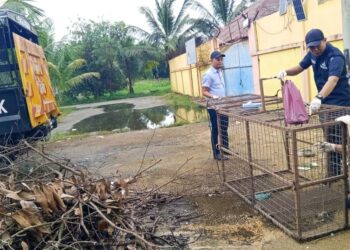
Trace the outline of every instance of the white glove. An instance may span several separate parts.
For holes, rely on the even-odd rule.
[[[321,101],[320,99],[315,97],[311,102],[309,108],[309,115],[311,115],[315,113],[320,109],[321,105]]]
[[[335,152],[335,146],[337,145],[327,142],[319,142],[313,145],[317,148],[317,151],[322,152]]]
[[[287,73],[284,69],[283,71],[280,71],[277,75],[276,77],[283,81],[284,81],[287,75]]]
[[[219,99],[219,96],[215,95],[212,95],[212,99]]]

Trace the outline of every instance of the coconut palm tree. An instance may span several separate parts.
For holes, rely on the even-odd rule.
[[[234,0],[211,0],[211,11],[204,7],[199,1],[195,0],[190,0],[191,8],[199,12],[200,13],[200,17],[196,19],[195,24],[196,29],[204,34],[209,34],[209,36],[213,36],[219,29],[227,25],[246,8],[247,4],[255,2],[255,0],[244,0],[240,1]]]
[[[146,40],[160,48],[164,50],[167,61],[171,57],[171,53],[183,46],[185,41],[193,34],[192,21],[190,17],[186,12],[188,8],[191,4],[191,0],[184,0],[179,12],[176,15],[174,12],[174,6],[175,0],[155,0],[156,7],[154,14],[151,9],[147,7],[141,7],[140,12],[145,16],[148,23],[151,29],[151,33],[143,31],[143,35],[146,35]]]
[[[39,17],[43,17],[44,15],[44,11],[40,8],[32,4],[33,0],[6,0],[2,5],[2,7],[0,3],[0,7],[3,8],[9,9],[19,13],[23,15],[30,20],[34,24],[39,22]]]
[[[66,66],[52,64],[54,63],[48,61],[48,65],[50,70],[50,74],[55,82],[55,92],[62,91],[63,93],[67,91],[72,87],[81,83],[85,80],[93,78],[100,78],[100,74],[97,72],[89,72],[78,74],[77,73],[87,62],[83,59],[75,59]]]

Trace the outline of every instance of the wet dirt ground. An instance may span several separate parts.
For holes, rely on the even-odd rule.
[[[210,134],[207,122],[182,126],[104,135],[92,134],[88,137],[67,139],[47,144],[47,152],[70,159],[78,165],[86,167],[97,175],[102,175],[106,176],[116,174],[127,177],[135,174],[139,171],[153,165],[138,183],[136,188],[151,188],[157,186],[162,186],[164,191],[170,191],[184,196],[191,206],[201,216],[190,223],[186,223],[177,229],[177,233],[192,234],[194,242],[190,244],[190,249],[257,249],[270,250],[309,249],[313,250],[324,249],[350,249],[350,230],[333,234],[321,239],[300,243],[289,237],[258,213],[250,208],[244,201],[223,186],[219,175],[217,162],[212,157],[210,147]]]

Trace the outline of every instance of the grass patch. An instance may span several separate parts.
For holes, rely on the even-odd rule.
[[[195,102],[196,99],[192,97],[184,95],[182,95],[174,93],[168,93],[170,94],[166,94],[164,97],[168,103],[170,105],[176,108],[179,107],[187,109],[186,110],[194,109],[198,110],[203,108]]]
[[[134,94],[130,94],[128,88],[126,88],[117,92],[107,94],[102,98],[115,99],[120,99],[137,97],[148,96],[157,96],[164,95],[171,92],[171,87],[169,79],[162,79],[158,81],[156,80],[147,80],[137,81],[134,85]]]
[[[130,98],[149,96],[161,96],[167,94],[171,92],[171,87],[169,79],[161,79],[157,80],[151,79],[153,80],[140,80],[135,82],[134,87],[134,94],[130,94],[128,87],[118,91],[114,92],[108,92],[96,99],[92,96],[87,96],[78,101],[76,100],[67,100],[65,97],[60,105],[69,105],[89,103],[104,101],[115,100]]]
[[[117,132],[109,131],[100,131],[85,133],[81,133],[77,131],[71,132],[73,131],[69,131],[67,132],[58,132],[52,135],[50,139],[50,142],[54,142],[63,140],[81,138],[85,138],[91,136],[98,136],[112,134]]]
[[[76,110],[76,108],[74,107],[63,107],[59,109],[61,114],[60,115],[58,118],[59,123],[64,117],[65,117],[69,114]]]
[[[58,132],[53,134],[50,139],[50,142],[53,142],[62,140],[66,140],[70,138],[70,139],[77,138],[84,138],[89,136],[89,134],[87,133],[78,133],[70,131],[65,131],[67,132]]]

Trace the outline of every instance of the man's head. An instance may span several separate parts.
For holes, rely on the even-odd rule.
[[[213,66],[216,69],[218,69],[222,67],[223,65],[223,57],[225,57],[225,55],[218,51],[213,51],[210,56],[212,68]]]
[[[318,56],[322,55],[326,47],[326,40],[323,33],[320,29],[312,29],[306,34],[305,39],[306,45],[307,47],[313,55]]]

